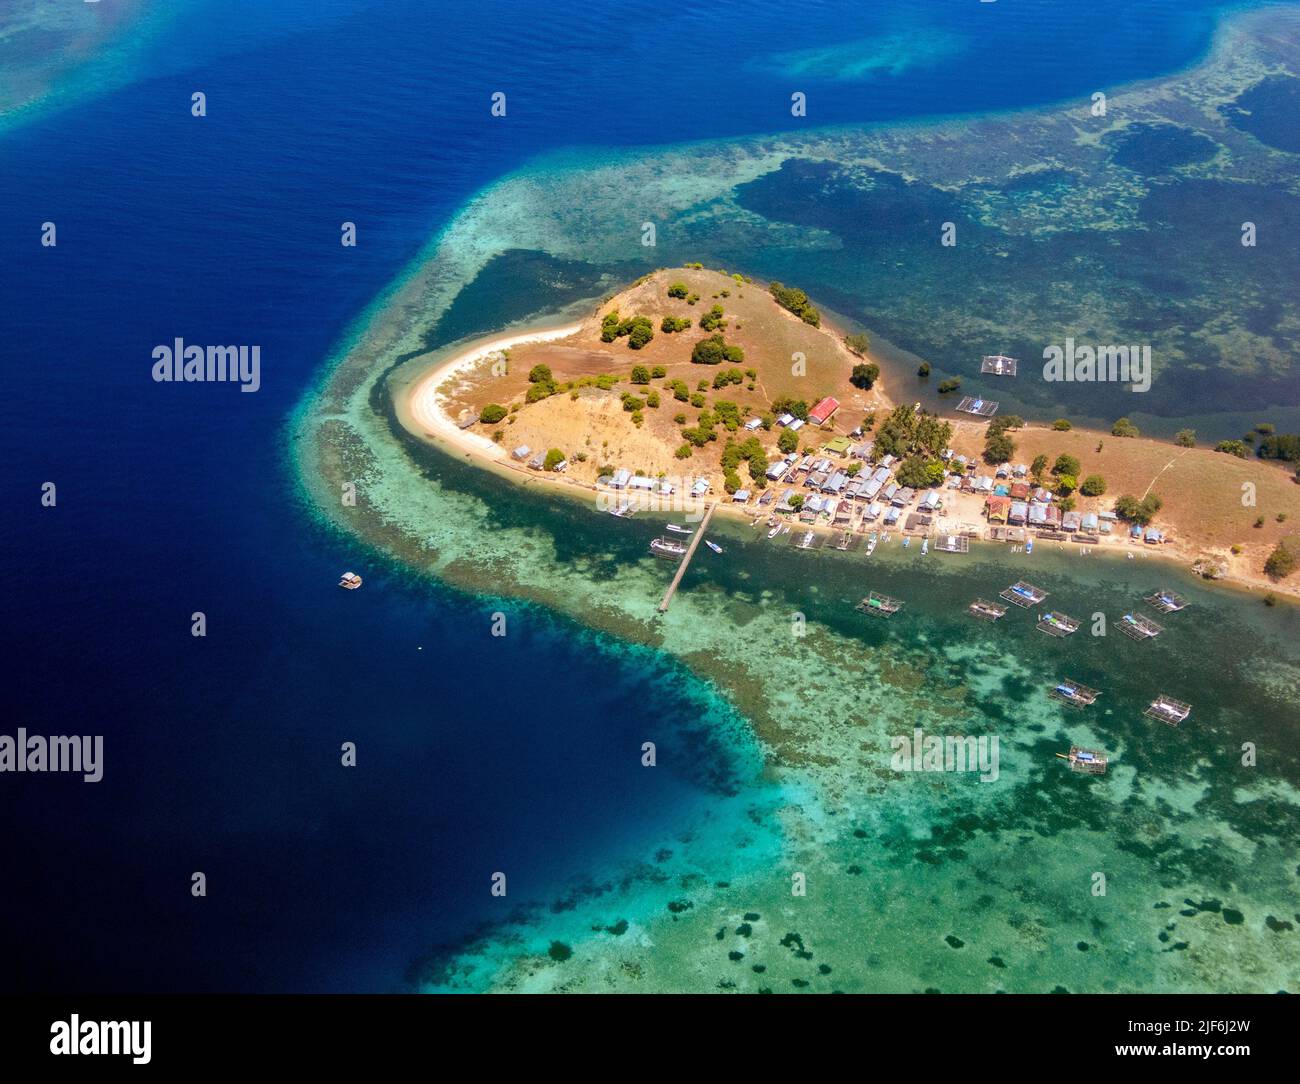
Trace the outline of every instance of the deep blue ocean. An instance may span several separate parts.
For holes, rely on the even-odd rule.
[[[1218,2],[936,0],[904,4],[729,2],[683,6],[630,0],[597,3],[276,0],[274,4],[187,0],[132,80],[0,130],[0,326],[6,710],[4,732],[105,734],[105,780],[94,786],[56,775],[0,777],[4,989],[395,990],[416,955],[462,937],[489,914],[488,877],[507,867],[521,900],[655,838],[680,810],[709,799],[694,781],[659,772],[653,786],[628,787],[647,715],[694,717],[700,689],[661,678],[642,655],[601,647],[565,623],[527,615],[504,640],[488,635],[492,601],[467,599],[403,577],[316,526],[296,497],[285,449],[287,419],[351,323],[474,191],[539,152],[565,146],[663,143],[788,129],[791,89],[810,93],[810,124],[848,123],[1009,108],[1063,99],[1190,65],[1207,49]],[[787,79],[771,54],[834,46],[902,28],[957,32],[978,44],[941,61],[852,80]],[[194,344],[261,344],[262,389],[153,383],[150,350],[179,336]],[[364,565],[367,587],[355,596],[334,587],[340,571]],[[339,744],[358,742],[358,768],[339,768]],[[340,247],[340,222],[357,222],[360,245]],[[507,92],[508,118],[489,116],[489,95]],[[190,898],[192,872],[207,874],[208,898]],[[57,223],[57,248],[39,245],[42,222]],[[192,91],[207,94],[208,117],[190,116]],[[192,612],[206,613],[208,636],[190,636]],[[58,506],[41,507],[41,484],[53,481]]]

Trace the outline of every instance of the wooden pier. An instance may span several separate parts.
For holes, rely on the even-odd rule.
[[[709,505],[699,526],[691,538],[689,546],[680,564],[658,607],[658,614],[667,612],[673,597],[695,553],[703,539],[713,513],[716,507],[716,503]]]

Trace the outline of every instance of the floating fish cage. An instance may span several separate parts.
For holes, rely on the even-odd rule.
[[[938,552],[955,553],[969,553],[969,539],[961,535],[941,535],[936,538],[933,548]]]
[[[1088,706],[1094,703],[1099,694],[1098,690],[1093,689],[1073,680],[1065,679],[1060,682],[1048,693],[1053,699],[1071,706],[1080,708]]]
[[[1175,728],[1188,718],[1192,709],[1191,705],[1162,694],[1156,698],[1144,712],[1144,716],[1163,722]]]
[[[1061,758],[1067,760],[1072,771],[1085,774],[1100,775],[1105,774],[1108,764],[1108,756],[1099,752],[1076,746],[1072,746],[1068,754],[1056,754]]]
[[[956,409],[961,412],[968,413],[979,417],[990,418],[995,415],[1000,406],[1000,402],[987,400],[982,398],[967,396],[962,399]]]
[[[1152,639],[1163,631],[1163,627],[1154,621],[1140,614],[1125,614],[1118,623],[1121,631],[1135,641],[1140,641]]]
[[[1025,581],[1019,581],[1001,592],[999,597],[1022,608],[1030,608],[1043,602],[1048,596],[1048,592],[1044,591]]]
[[[861,600],[855,609],[859,612],[881,617],[890,617],[902,609],[904,604],[900,601],[876,592],[871,592],[869,596]]]
[[[995,621],[1004,616],[1008,609],[1004,606],[1000,606],[983,599],[975,599],[968,607],[968,611],[971,615],[984,620]]]
[[[1162,613],[1169,613],[1176,612],[1184,608],[1187,604],[1185,599],[1173,592],[1161,590],[1146,597],[1144,601]]]
[[[1062,613],[1053,611],[1042,615],[1037,624],[1038,630],[1059,638],[1063,638],[1076,632],[1080,626],[1081,622]]]
[[[1002,376],[1017,376],[1018,360],[1004,355],[982,356],[981,373]]]

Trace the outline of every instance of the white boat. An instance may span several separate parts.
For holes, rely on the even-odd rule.
[[[676,524],[668,523],[666,529],[670,532],[685,535],[692,535],[695,531],[692,529],[686,528]]]
[[[665,537],[653,540],[650,544],[651,551],[658,556],[674,559],[679,559],[685,555],[686,547],[679,542]]]
[[[814,532],[809,529],[796,544],[798,548],[805,549],[809,548],[811,546],[814,539]]]
[[[360,588],[363,582],[361,577],[350,571],[343,574],[339,582],[339,586],[346,589],[353,590]]]
[[[621,504],[608,510],[610,515],[622,518],[630,518],[635,512],[626,501]]]
[[[709,547],[714,552],[720,555],[723,551],[722,547],[710,540],[704,539],[705,545]]]
[[[921,550],[921,555],[926,555],[928,552],[928,536],[923,539]]]
[[[878,539],[877,533],[873,531],[869,534],[866,550],[865,552],[866,556],[871,556],[874,552],[877,545]]]
[[[767,539],[772,539],[781,532],[781,524],[778,523],[769,530],[767,534]]]

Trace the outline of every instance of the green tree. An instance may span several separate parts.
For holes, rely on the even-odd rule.
[[[783,453],[787,454],[795,451],[798,446],[798,436],[796,432],[788,428],[784,428],[779,435],[777,442],[779,450]]]
[[[493,424],[499,422],[507,416],[508,411],[503,405],[492,403],[485,406],[482,410],[479,418],[480,422],[487,424]]]
[[[1031,463],[1030,471],[1035,480],[1041,484],[1043,474],[1047,469],[1049,461],[1045,454],[1038,454]]]
[[[855,355],[861,357],[865,356],[869,348],[870,342],[869,338],[866,334],[859,333],[846,336],[844,340],[846,347]]]
[[[1195,430],[1189,428],[1185,428],[1178,431],[1174,438],[1175,442],[1178,446],[1190,448],[1195,446]]]
[[[1068,431],[1072,428],[1072,424],[1068,419],[1062,418],[1058,418],[1053,423],[1052,428],[1057,431]]]
[[[565,455],[560,449],[552,448],[547,452],[543,467],[547,471],[554,471],[557,465],[565,460]]]
[[[1052,468],[1052,473],[1058,476],[1064,474],[1078,476],[1081,470],[1081,466],[1080,462],[1076,457],[1067,454],[1063,454],[1058,456]]]
[[[1264,565],[1264,571],[1274,582],[1285,578],[1293,573],[1300,562],[1300,556],[1297,552],[1297,545],[1289,540],[1281,540],[1266,559]]]
[[[689,295],[689,289],[685,283],[677,282],[670,285],[667,291],[669,297],[684,299]]]
[[[1215,451],[1229,454],[1241,458],[1246,458],[1248,454],[1248,450],[1244,442],[1237,440],[1226,440],[1218,443],[1215,448]]]
[[[638,385],[645,385],[649,384],[651,378],[649,369],[645,366],[641,365],[637,365],[632,368],[630,378],[632,383]]]
[[[1134,438],[1140,435],[1140,430],[1126,417],[1118,419],[1113,425],[1111,432],[1113,436],[1129,438]]]
[[[874,363],[863,363],[854,365],[851,372],[850,381],[852,385],[861,389],[870,390],[879,376],[879,366]]]
[[[1098,474],[1091,474],[1084,479],[1080,486],[1080,492],[1085,496],[1093,497],[1103,495],[1106,490],[1106,483],[1104,477]]]
[[[945,394],[959,389],[961,385],[961,381],[959,377],[953,377],[941,381],[937,386],[938,393]]]
[[[1003,432],[987,432],[983,454],[985,461],[990,464],[1002,464],[1010,461],[1015,452],[1015,445],[1012,439]]]
[[[549,367],[543,364],[538,364],[531,368],[528,375],[528,381],[531,383],[552,383],[553,379],[552,372]]]

